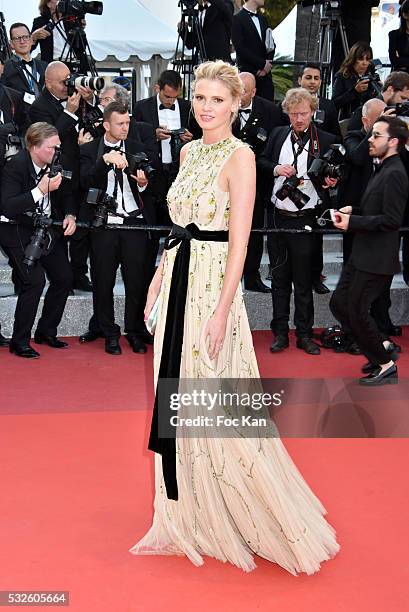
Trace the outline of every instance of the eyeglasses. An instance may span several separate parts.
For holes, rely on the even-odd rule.
[[[387,135],[381,134],[373,131],[372,136],[375,140],[381,138],[387,138],[389,141],[390,137]]]
[[[12,40],[14,42],[26,42],[30,40],[31,36],[29,35],[22,35],[24,36],[13,37]]]

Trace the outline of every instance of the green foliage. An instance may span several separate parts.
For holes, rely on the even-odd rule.
[[[275,95],[275,99],[279,100],[283,99],[287,90],[293,87],[294,70],[294,66],[286,66],[273,64],[272,75],[274,85]],[[274,59],[276,61],[292,61],[289,56],[284,56],[276,55]]]
[[[296,4],[296,0],[265,0],[265,14],[271,27],[274,28],[285,18]]]

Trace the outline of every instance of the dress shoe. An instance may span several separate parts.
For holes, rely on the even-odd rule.
[[[121,355],[122,353],[118,338],[106,338],[105,341],[105,352],[112,355]]]
[[[390,336],[401,336],[402,334],[402,327],[400,326],[391,325],[388,327],[387,334]]]
[[[270,348],[271,353],[276,353],[280,352],[289,347],[289,341],[288,336],[284,335],[277,335],[274,342],[272,344]]]
[[[134,353],[143,354],[147,352],[147,350],[146,346],[142,340],[138,336],[134,335],[129,335],[129,333],[126,337],[128,342]]]
[[[66,348],[69,346],[66,342],[59,340],[57,337],[44,334],[38,331],[36,331],[34,335],[34,342],[37,344],[46,344],[52,348],[58,348],[56,349]]]
[[[314,282],[313,283],[313,290],[318,294],[325,294],[330,293],[330,289],[322,282],[320,281],[316,281]]]
[[[14,344],[11,340],[9,347],[9,351],[17,356],[29,359],[38,359],[40,356],[40,354],[28,344],[24,345],[20,345]]]
[[[296,344],[297,348],[304,350],[307,353],[311,355],[319,355],[320,353],[320,347],[310,338],[308,337],[298,338]]]
[[[3,336],[3,335],[0,331],[0,347],[5,347],[9,346],[10,342],[10,340]]]
[[[244,282],[244,286],[245,290],[256,292],[267,293],[271,293],[271,289],[263,283],[260,277],[251,280],[245,281]]]
[[[378,386],[388,384],[398,384],[398,376],[397,367],[395,363],[386,370],[382,372],[380,367],[378,367],[371,373],[364,377],[359,379],[359,384],[366,386]]]
[[[152,345],[154,342],[154,338],[152,334],[151,334],[146,330],[142,332],[137,334],[132,334],[130,335],[134,337],[136,336],[140,341],[141,339],[142,343]]]
[[[86,292],[91,292],[93,291],[93,287],[91,282],[88,278],[88,277],[84,275],[76,279],[74,279],[72,287],[74,289]]]
[[[101,332],[97,332],[89,330],[87,332],[80,336],[79,337],[79,342],[82,343],[89,343],[94,341],[99,338],[103,338],[103,334]]]
[[[389,346],[386,350],[391,360],[392,360],[396,363],[400,356],[398,351],[396,350],[396,346],[398,346],[391,342]],[[379,368],[379,365],[368,361],[361,369],[362,372],[368,374],[368,373],[372,373]]]

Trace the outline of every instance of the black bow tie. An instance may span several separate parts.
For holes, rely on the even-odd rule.
[[[171,105],[170,107],[166,107],[162,104],[159,105],[159,110],[170,110],[175,111],[175,104]]]
[[[251,113],[251,109],[239,109],[239,113],[241,114],[245,114],[249,115]]]
[[[118,151],[123,152],[122,147],[119,145],[111,146],[104,143],[104,154],[107,153],[114,151]]]
[[[24,67],[25,66],[31,66],[29,67],[33,68],[33,60],[27,61],[26,62],[23,58],[21,61]]]

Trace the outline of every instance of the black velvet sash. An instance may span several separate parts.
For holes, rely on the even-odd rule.
[[[228,242],[228,231],[202,231],[193,223],[183,227],[174,224],[172,230],[165,242],[165,249],[169,250],[180,244],[174,263],[169,296],[158,381],[165,378],[174,379],[176,388],[171,390],[170,393],[178,393],[177,382],[180,376],[181,355],[183,342],[184,323],[190,256],[190,243],[192,239],[204,241]],[[178,500],[178,490],[176,474],[176,438],[159,438],[159,429],[158,392],[156,394],[148,448],[153,451],[162,455],[162,466],[167,495],[169,499]],[[170,404],[168,403],[169,413],[162,416],[168,420],[171,415]]]

